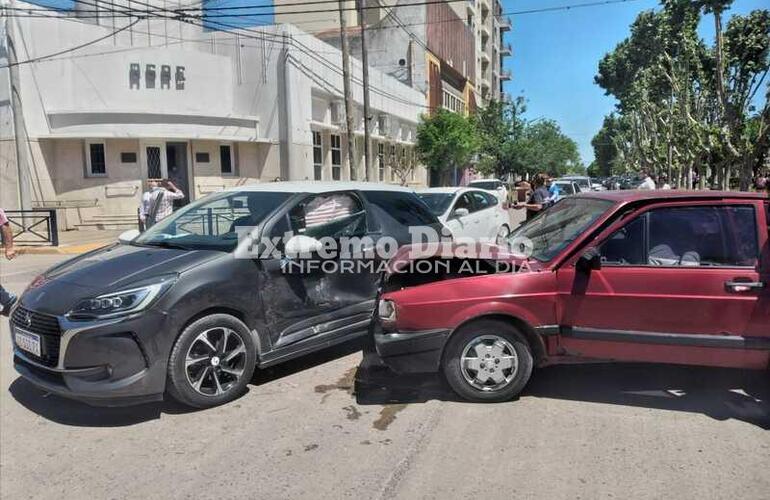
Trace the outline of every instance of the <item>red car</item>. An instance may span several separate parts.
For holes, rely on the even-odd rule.
[[[378,355],[395,372],[442,372],[453,389],[468,400],[493,402],[511,399],[525,387],[535,366],[585,359],[615,360],[766,369],[770,360],[770,292],[765,286],[770,277],[769,204],[767,196],[749,193],[664,191],[619,191],[583,194],[564,199],[512,233],[508,242],[531,241],[531,256],[509,269],[493,273],[441,270],[429,274],[392,272],[384,285],[378,308],[379,321],[374,334]]]

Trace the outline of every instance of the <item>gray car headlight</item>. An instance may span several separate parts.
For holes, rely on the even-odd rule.
[[[163,292],[169,288],[175,281],[175,277],[165,277],[145,285],[132,287],[121,291],[104,294],[92,298],[81,300],[66,316],[72,319],[107,319],[139,312],[145,309]]]

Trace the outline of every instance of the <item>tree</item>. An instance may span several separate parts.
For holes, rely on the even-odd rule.
[[[441,173],[443,185],[454,184],[458,181],[457,170],[466,166],[477,152],[480,145],[480,141],[473,118],[454,113],[440,108],[431,116],[423,115],[421,123],[417,126],[417,138],[416,149],[421,161],[429,168]]]
[[[480,109],[476,114],[475,120],[480,140],[478,171],[484,174],[491,174],[497,177],[502,177],[511,170],[512,164],[516,162],[511,156],[513,150],[512,143],[520,137],[527,123],[521,118],[526,109],[524,98],[520,96],[511,102],[497,101],[492,101],[485,107]]]
[[[544,172],[554,176],[561,176],[569,172],[581,172],[585,170],[581,162],[577,144],[570,138],[563,134],[558,124],[552,120],[543,120],[525,125],[520,138],[511,144],[510,157],[514,171],[533,173]]]
[[[622,161],[623,157],[619,142],[623,140],[624,129],[622,121],[614,112],[604,117],[603,125],[599,132],[594,136],[591,142],[594,152],[595,160],[591,167],[591,176],[608,176],[623,172],[625,168]]]
[[[770,117],[766,98],[759,111],[752,109],[768,72],[770,41],[770,16],[767,10],[754,11],[748,16],[733,16],[723,30],[723,14],[733,0],[662,0],[662,10],[642,12],[631,26],[630,35],[600,61],[595,82],[618,100],[616,118],[601,129],[593,141],[599,170],[609,171],[620,162],[632,169],[666,170],[678,186],[691,187],[692,173],[699,173],[702,185],[708,179],[726,189],[734,172],[741,171],[741,189],[746,189],[767,149]],[[715,47],[708,47],[698,34],[697,28],[703,12],[714,15]]]

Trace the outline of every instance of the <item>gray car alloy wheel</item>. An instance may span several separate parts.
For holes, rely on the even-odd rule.
[[[483,335],[474,338],[466,344],[459,361],[461,372],[466,382],[476,389],[489,392],[498,391],[508,386],[515,377],[519,366],[518,355],[512,344],[503,337],[496,335]]]
[[[202,332],[192,342],[185,357],[185,372],[190,386],[197,392],[206,396],[218,396],[224,393],[237,384],[244,371],[246,359],[246,349],[243,341],[235,331],[226,327],[215,327]]]

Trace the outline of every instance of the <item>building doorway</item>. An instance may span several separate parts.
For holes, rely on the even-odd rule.
[[[187,147],[187,142],[166,142],[166,150],[165,161],[167,168],[167,173],[166,177],[172,181],[177,187],[185,193],[185,198],[174,201],[174,207],[178,208],[187,204],[190,196],[188,168]]]

